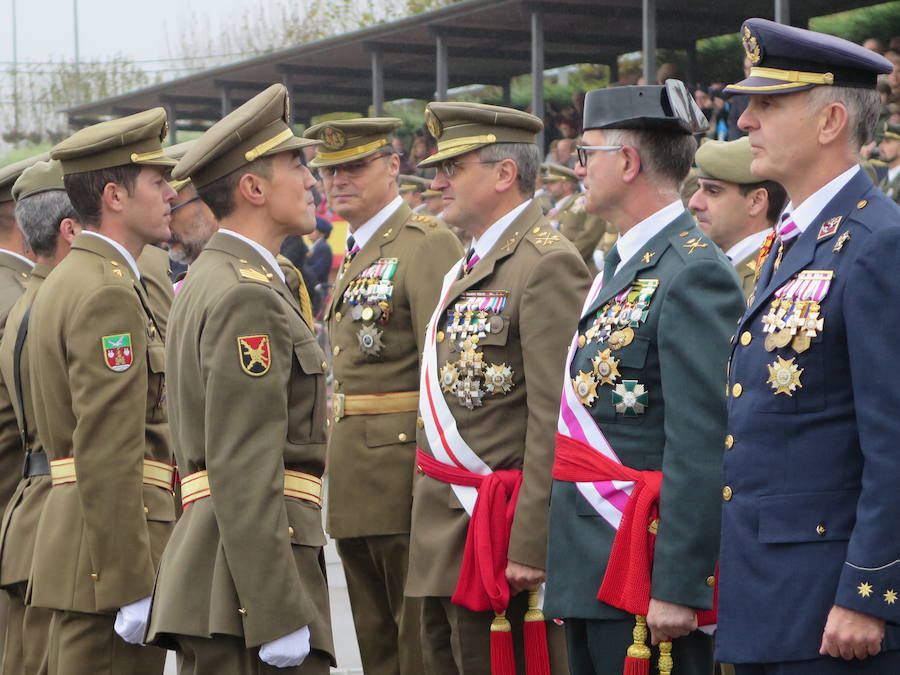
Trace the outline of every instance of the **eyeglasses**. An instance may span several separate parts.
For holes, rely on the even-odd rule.
[[[456,171],[457,167],[468,164],[494,164],[504,160],[490,160],[484,161],[480,160],[460,161],[447,160],[438,165],[438,170],[447,178],[453,177]]]
[[[169,211],[172,212],[190,203],[200,199],[199,195],[172,206]]]
[[[343,171],[351,178],[361,175],[369,165],[377,159],[388,156],[393,153],[379,153],[369,157],[353,162],[317,168],[319,175],[324,179],[332,179],[339,171]]]
[[[616,152],[624,147],[623,145],[595,146],[577,145],[576,150],[579,163],[586,168],[589,154],[593,152]]]

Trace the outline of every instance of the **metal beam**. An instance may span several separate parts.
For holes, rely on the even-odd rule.
[[[544,44],[542,15],[535,10],[531,15],[531,61],[532,83],[532,113],[543,120],[544,116],[544,83],[543,79],[544,67]],[[536,142],[543,156],[544,148],[544,131],[542,130],[537,136]]]
[[[448,37],[478,40],[490,40],[499,43],[514,44],[528,42],[531,37],[531,32],[523,30],[486,28],[463,26],[446,26],[435,30],[436,34]],[[556,31],[547,31],[544,35],[545,44],[584,45],[595,47],[599,44],[607,45],[616,44],[623,46],[630,46],[633,42],[620,34],[610,35],[600,38],[595,34],[585,35],[577,35]]]
[[[384,90],[383,67],[383,53],[378,49],[372,49],[371,54],[372,80],[372,105],[374,110],[374,114],[377,118],[384,115]]]
[[[774,0],[774,13],[775,21],[782,24],[790,25],[790,0]]]
[[[376,42],[367,42],[364,45],[367,50],[372,52],[387,53],[414,54],[431,56],[433,53],[433,47],[428,44],[406,43]]]
[[[442,34],[438,33],[435,37],[435,48],[436,70],[435,85],[435,99],[438,101],[446,101],[449,80],[448,69],[448,51],[446,39]]]
[[[230,113],[233,109],[231,101],[231,88],[228,86],[221,86],[221,116],[224,117]]]
[[[644,63],[643,72],[645,84],[652,85],[656,83],[656,59],[657,37],[656,25],[657,15],[656,0],[642,0],[642,47]]]

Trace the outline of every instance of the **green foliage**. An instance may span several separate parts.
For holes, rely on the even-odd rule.
[[[886,46],[892,37],[900,35],[900,2],[896,1],[815,18],[810,21],[810,28],[814,30],[840,36],[853,41],[860,43],[869,38],[879,38]]]
[[[0,156],[0,166],[4,166],[47,152],[52,148],[53,144],[49,142],[34,144],[28,143],[21,145],[10,151],[4,155]]]

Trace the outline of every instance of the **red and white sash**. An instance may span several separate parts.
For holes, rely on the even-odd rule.
[[[493,471],[472,449],[461,436],[452,413],[444,398],[441,388],[437,361],[436,338],[451,287],[458,277],[464,258],[452,266],[444,278],[439,303],[427,327],[420,381],[420,396],[419,411],[424,423],[424,429],[432,455],[442,463],[482,475],[489,475]],[[477,499],[477,488],[450,484],[452,489],[467,513],[471,516]]]

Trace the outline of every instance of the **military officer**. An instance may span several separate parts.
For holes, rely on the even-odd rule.
[[[887,173],[879,184],[879,188],[896,203],[900,204],[900,124],[885,121],[879,145],[882,159],[887,164]]]
[[[38,523],[29,591],[32,605],[53,609],[49,643],[49,674],[161,673],[165,652],[129,644],[120,635],[134,641],[147,612],[158,559],[176,517],[172,494],[174,475],[166,415],[162,336],[135,262],[145,245],[168,239],[169,206],[176,195],[163,178],[171,162],[163,156],[160,143],[166,132],[165,112],[159,108],[82,129],[56,146],[50,155],[62,163],[66,190],[84,228],[73,240],[71,251],[40,286],[30,314],[29,358],[35,429],[50,462],[51,487]]]
[[[598,250],[605,254],[615,241],[617,234],[612,226],[593,214],[588,214],[584,207],[587,198],[581,191],[579,181],[574,171],[566,166],[550,163],[546,163],[541,166],[547,191],[554,197],[554,204],[547,215],[551,225],[558,229],[561,234],[573,242],[591,273],[595,274],[597,270],[594,264],[594,252]]]
[[[574,246],[550,227],[532,194],[541,159],[534,137],[543,126],[537,117],[511,109],[477,103],[429,103],[425,118],[439,149],[419,166],[438,168],[432,186],[443,194],[446,221],[469,232],[473,242],[466,256],[444,276],[440,299],[428,325],[420,386],[420,425],[417,436],[419,473],[414,480],[410,565],[406,594],[423,598],[423,643],[426,673],[444,675],[488,674],[492,658],[515,659],[517,673],[525,673],[523,632],[530,642],[548,640],[552,673],[566,672],[562,630],[551,623],[545,627],[537,603],[537,590],[543,582],[547,548],[546,530],[554,415],[558,408],[565,345],[590,278]]]
[[[289,290],[275,256],[286,236],[307,234],[315,225],[312,175],[303,164],[301,149],[316,142],[296,137],[287,124],[288,92],[281,84],[272,85],[211,127],[182,158],[171,176],[178,181],[188,177],[221,226],[191,268],[174,302],[166,360],[170,372],[169,401],[185,510],[164,553],[155,589],[146,640],[177,649],[180,675],[284,673],[326,675],[334,661],[322,547],[325,541],[321,523],[321,482],[325,461],[325,360],[308,317],[304,317],[297,297]]]
[[[320,173],[331,209],[349,223],[348,251],[335,283],[332,305],[326,313],[333,352],[334,412],[328,451],[329,482],[328,531],[336,540],[347,582],[364,671],[373,675],[417,674],[423,671],[419,626],[420,602],[403,597],[408,558],[420,355],[424,345],[424,327],[437,303],[441,278],[462,253],[461,245],[447,227],[432,217],[413,213],[398,194],[399,157],[392,151],[391,134],[402,122],[395,118],[364,118],[323,123],[306,129],[305,137],[323,141],[309,165]]]
[[[900,673],[900,542],[895,533],[900,496],[895,488],[900,462],[895,443],[900,431],[900,375],[894,355],[900,320],[894,308],[900,306],[900,212],[857,165],[858,151],[873,132],[881,104],[875,89],[877,74],[891,72],[890,61],[842,39],[760,19],[747,19],[742,28],[743,44],[752,66],[748,78],[726,88],[751,99],[738,124],[750,135],[753,175],[783,184],[790,200],[786,218],[761,268],[754,296],[738,324],[731,356],[724,479],[717,657],[735,663],[738,675]]]
[[[576,171],[586,185],[586,209],[614,223],[620,235],[583,307],[568,362],[560,410],[550,514],[546,612],[564,619],[572,675],[608,675],[645,670],[652,653],[645,641],[648,627],[653,645],[660,644],[659,671],[684,674],[709,674],[713,668],[711,638],[698,629],[698,611],[711,609],[718,543],[722,446],[725,423],[725,402],[722,387],[730,331],[744,304],[734,270],[722,252],[699,230],[678,195],[697,148],[693,135],[708,125],[682,82],[670,79],[665,85],[624,87],[589,91],[585,101],[583,142]]]
[[[37,290],[54,266],[68,254],[73,239],[82,229],[64,187],[61,164],[55,160],[37,162],[22,173],[13,186],[12,193],[16,203],[16,219],[36,260],[24,292],[9,312],[8,328],[0,345],[0,368],[4,389],[9,382],[9,393],[18,423],[19,443],[14,454],[17,465],[25,467],[4,515],[0,535],[0,584],[10,593],[10,608],[4,657],[0,671],[4,675],[44,675],[47,671],[47,650],[51,610],[25,604],[26,589],[32,562],[36,527],[44,501],[51,488],[49,464],[41,443],[35,434],[34,407],[31,395],[26,340],[27,324],[19,336],[24,316],[32,305]]]
[[[404,202],[412,209],[415,210],[424,203],[422,195],[425,190],[429,187],[431,180],[417,176],[399,174],[398,179],[399,193]]]
[[[688,205],[694,214],[699,226],[730,259],[739,277],[745,297],[749,297],[755,285],[757,260],[760,248],[769,233],[774,237],[773,225],[779,220],[785,201],[785,190],[775,181],[761,181],[750,172],[752,157],[749,139],[745,136],[737,140],[728,142],[711,140],[703,144],[697,151],[695,159],[697,165],[699,188],[691,198]]]

